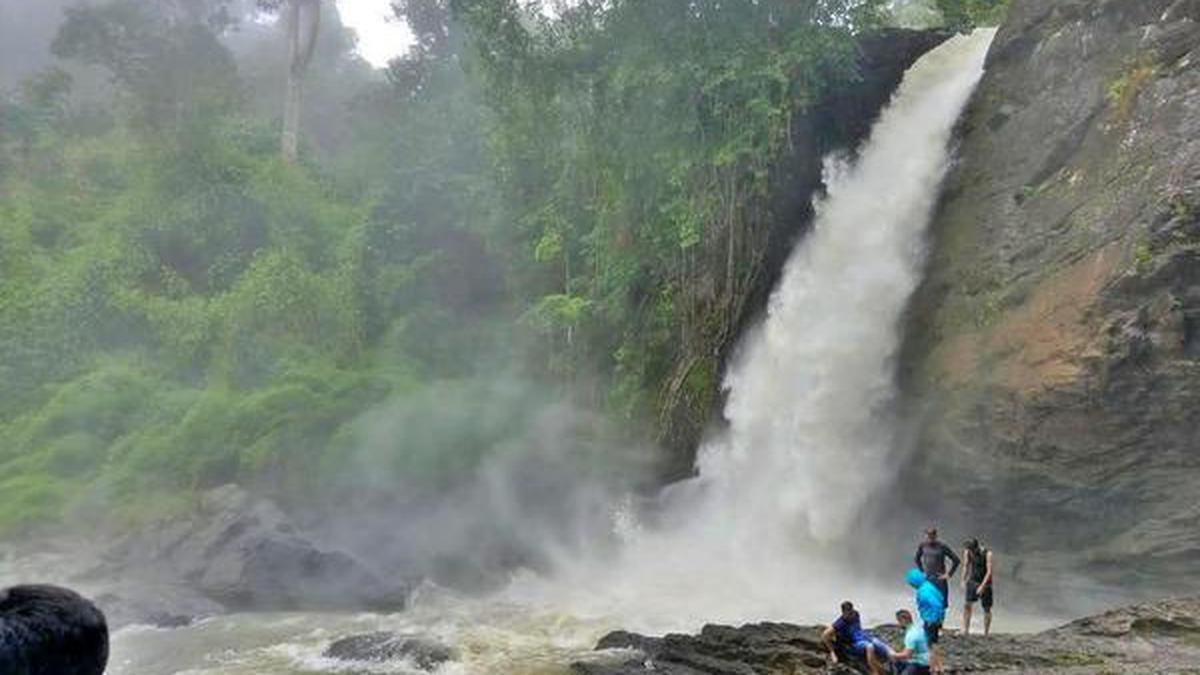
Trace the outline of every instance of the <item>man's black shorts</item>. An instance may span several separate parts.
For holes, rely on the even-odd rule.
[[[931,671],[929,666],[925,665],[920,665],[912,663],[906,663],[899,666],[899,675],[930,675]]]
[[[929,645],[937,644],[939,642],[942,625],[939,621],[938,623],[926,623],[924,627]]]
[[[943,597],[943,604],[945,607],[949,607],[949,584],[947,580],[938,578],[931,578],[927,577],[938,589],[941,593]]]
[[[993,584],[989,583],[981,592],[978,589],[978,583],[973,581],[968,581],[966,591],[966,603],[970,604],[979,601],[985,611],[990,611],[993,605]]]

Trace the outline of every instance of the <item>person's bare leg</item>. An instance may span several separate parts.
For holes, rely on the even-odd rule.
[[[970,627],[972,619],[973,603],[964,603],[963,612],[963,635],[970,635]]]
[[[882,669],[878,659],[875,654],[874,646],[867,646],[866,651],[866,660],[872,675],[883,675]]]
[[[932,673],[939,674],[943,673],[942,662],[940,652],[940,648],[936,648],[931,645],[929,651],[930,665]]]
[[[985,610],[984,617],[984,636],[990,635],[990,631],[992,619],[992,611],[989,609]]]

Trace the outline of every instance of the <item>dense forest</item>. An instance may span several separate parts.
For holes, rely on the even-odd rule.
[[[582,0],[549,8],[512,0],[397,0],[393,9],[415,34],[412,48],[380,72],[360,61],[332,3],[110,0],[86,6],[47,2],[43,33],[4,21],[0,47],[45,37],[36,71],[0,82],[0,276],[0,534],[26,533],[46,523],[127,524],[185,506],[196,491],[232,480],[291,503],[317,504],[441,492],[473,471],[485,454],[519,444],[549,406],[567,402],[588,414],[574,437],[617,440],[584,445],[574,458],[584,469],[616,465],[603,454],[653,438],[663,398],[680,387],[716,397],[720,364],[706,352],[678,383],[675,366],[714,327],[704,322],[739,293],[747,277],[733,265],[747,221],[757,216],[777,158],[792,147],[790,119],[855,77],[856,36],[889,24],[969,26],[997,20],[1005,3],[989,0],[890,3],[879,0]],[[299,142],[288,151],[286,110],[300,112]]]

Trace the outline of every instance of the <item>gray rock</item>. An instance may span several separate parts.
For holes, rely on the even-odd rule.
[[[424,670],[432,671],[445,662],[455,660],[457,656],[454,650],[438,642],[422,637],[397,635],[388,631],[350,636],[336,640],[324,652],[324,657],[345,661],[380,663],[392,661],[405,660]]]
[[[284,514],[271,503],[254,497],[232,484],[205,493],[194,513],[147,527],[116,545],[106,555],[108,573],[118,577],[147,579],[146,583],[191,589],[229,609],[280,610],[304,608],[362,608],[386,610],[402,609],[408,592],[405,582],[388,583],[345,552],[323,549],[298,532]]]

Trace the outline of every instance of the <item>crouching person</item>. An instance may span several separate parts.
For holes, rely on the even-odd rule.
[[[924,627],[920,624],[915,622],[912,614],[906,609],[897,610],[895,615],[898,623],[904,631],[904,649],[894,654],[894,672],[898,675],[930,675],[930,657],[928,640]]]
[[[834,663],[839,662],[839,651],[846,655],[863,659],[873,675],[882,675],[891,658],[891,651],[887,644],[862,628],[861,618],[851,602],[847,601],[841,604],[841,615],[823,632],[822,641],[829,653],[830,660]]]

